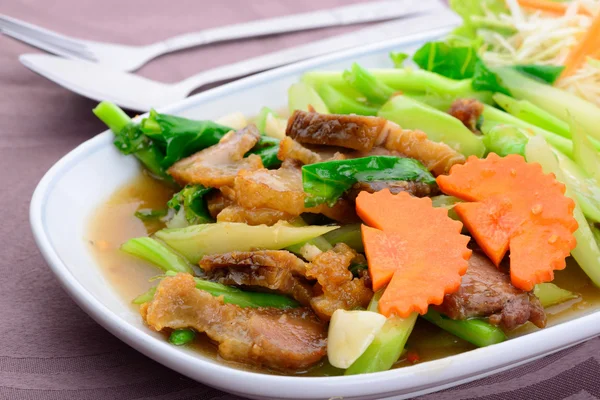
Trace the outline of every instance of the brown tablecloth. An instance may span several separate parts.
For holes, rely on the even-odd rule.
[[[195,382],[163,367],[120,342],[80,310],[61,288],[37,250],[30,231],[28,219],[29,200],[36,185],[44,173],[60,158],[79,144],[105,128],[90,112],[95,103],[65,90],[25,69],[17,60],[19,54],[38,51],[0,35],[0,399],[55,399],[59,400],[150,399],[160,400],[209,399],[239,399]],[[53,1],[3,0],[0,4],[0,12],[65,33],[91,39],[137,44],[144,44],[176,34],[219,25],[340,5],[347,2],[339,0],[284,1],[280,0],[246,1],[242,0],[204,1],[197,0],[162,2],[153,0],[135,1],[104,0],[98,1],[57,0]],[[600,396],[600,340],[599,338],[508,372],[428,396],[422,399],[586,399]],[[354,28],[336,28],[211,46],[167,56],[155,61],[140,71],[142,75],[165,81],[176,81],[199,71],[262,53],[339,33]]]

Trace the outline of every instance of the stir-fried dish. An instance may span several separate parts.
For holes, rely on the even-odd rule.
[[[563,90],[589,59],[579,57],[597,40],[582,32],[565,57],[511,58],[499,43],[516,43],[530,21],[586,16],[590,33],[596,30],[595,2],[564,4],[548,10],[549,1],[483,1],[465,17],[465,24],[444,41],[426,43],[412,56],[392,52],[395,68],[368,70],[355,63],[345,71],[310,71],[288,89],[289,119],[265,106],[252,121],[237,112],[217,121],[198,121],[152,111],[147,117],[134,121],[112,103],[102,102],[93,112],[113,130],[118,150],[139,160],[157,200],[148,207],[136,202],[135,217],[144,224],[146,235],[125,234],[118,253],[153,276],[149,290],[132,300],[148,328],[167,334],[174,345],[198,343],[215,348],[222,359],[281,373],[300,373],[329,365],[330,371],[348,375],[375,372],[421,361],[422,355],[410,344],[419,338],[463,344],[463,350],[497,344],[526,329],[543,329],[553,316],[590,302],[600,283],[600,154],[600,110],[593,99]],[[452,2],[459,11],[473,2]],[[562,286],[572,276],[582,284]],[[446,336],[427,336],[429,330]],[[555,64],[568,60],[565,68]]]

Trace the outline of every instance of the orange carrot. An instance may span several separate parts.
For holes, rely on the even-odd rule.
[[[452,168],[449,175],[437,177],[437,183],[443,192],[471,202],[456,204],[454,209],[481,248],[495,264],[499,265],[510,247],[510,272],[513,285],[523,290],[530,291],[535,284],[551,281],[554,275],[553,270],[565,269],[565,259],[576,244],[573,234],[577,228],[577,223],[573,216],[574,201],[564,195],[565,189],[564,185],[558,182],[552,174],[545,175],[539,164],[527,164],[522,156],[512,155],[502,158],[492,153],[485,159],[470,157],[464,165],[457,165]]]
[[[571,50],[565,62],[565,67],[561,74],[561,78],[567,77],[573,74],[583,63],[588,55],[592,55],[596,54],[600,45],[600,12],[594,18],[591,25],[581,39]]]
[[[559,3],[554,1],[548,0],[517,0],[519,4],[523,7],[561,15],[565,14],[569,5],[565,3]],[[580,14],[591,15],[590,11],[586,8],[580,6],[579,11]]]
[[[356,201],[356,210],[361,219],[370,226],[362,225],[362,235],[374,291],[387,287],[379,302],[379,311],[384,315],[389,316],[393,314],[406,318],[413,312],[426,313],[429,304],[441,305],[445,295],[458,290],[461,282],[461,277],[466,271],[471,252],[467,247],[469,238],[460,234],[462,224],[449,218],[446,209],[433,207],[430,198],[415,198],[404,192],[393,196],[388,189],[371,194],[366,192],[360,193]]]

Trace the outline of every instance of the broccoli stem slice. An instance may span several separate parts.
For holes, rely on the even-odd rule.
[[[426,320],[448,332],[479,347],[483,347],[499,343],[506,340],[506,336],[502,329],[479,319],[459,320],[453,320],[430,308],[427,313],[422,317]]]
[[[193,273],[193,269],[188,262],[165,245],[154,239],[149,237],[132,238],[126,242],[121,246],[121,250],[135,256],[145,260],[153,264],[166,272],[170,271],[179,272]]]
[[[92,110],[94,114],[108,126],[113,132],[118,133],[128,125],[132,122],[131,118],[119,107],[113,103],[106,101],[102,101]]]

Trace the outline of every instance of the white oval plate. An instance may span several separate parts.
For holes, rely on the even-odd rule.
[[[570,346],[600,334],[600,312],[594,310],[555,326],[496,345],[413,366],[380,373],[347,377],[307,377],[273,376],[230,368],[196,353],[170,345],[159,335],[144,326],[139,315],[111,289],[86,246],[86,232],[90,214],[118,188],[138,174],[140,170],[134,157],[121,156],[112,144],[112,133],[106,131],[76,148],[54,165],[41,180],[31,200],[30,219],[35,239],[45,259],[66,290],[80,306],[102,326],[131,346],[155,360],[193,379],[232,393],[258,399],[325,399],[329,398],[360,399],[404,398],[447,388],[508,369]],[[424,42],[442,36],[447,30],[393,40],[292,65],[241,80],[194,96],[161,111],[201,119],[214,119],[234,111],[240,111],[247,115],[255,115],[265,105],[275,109],[286,107],[287,88],[300,77],[303,71],[314,69],[340,69],[348,67],[354,60],[367,67],[389,66],[388,52],[392,50],[410,51]]]

